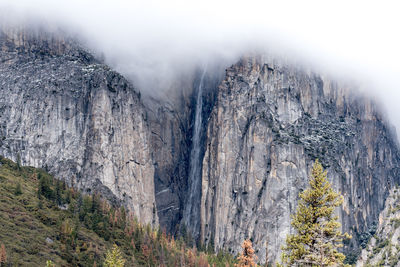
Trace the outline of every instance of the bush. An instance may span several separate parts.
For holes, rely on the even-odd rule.
[[[22,194],[21,184],[18,182],[14,190],[14,194],[17,196]]]

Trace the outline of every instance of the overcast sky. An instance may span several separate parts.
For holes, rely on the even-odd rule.
[[[108,63],[126,75],[134,77],[145,86],[145,80],[158,80],[172,76],[190,66],[219,58],[232,60],[244,53],[259,47],[266,47],[292,55],[296,55],[324,71],[353,78],[371,87],[368,91],[382,100],[392,122],[400,130],[400,94],[398,82],[400,75],[400,5],[393,1],[324,1],[320,0],[300,1],[210,0],[194,1],[184,0],[180,1],[96,0],[0,0],[0,12],[17,21],[34,17],[55,25],[59,25],[86,38],[92,48],[104,54]]]

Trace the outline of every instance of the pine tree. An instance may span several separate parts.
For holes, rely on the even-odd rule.
[[[17,155],[17,163],[16,161],[17,165],[17,170],[19,170],[20,172],[21,168],[21,158],[19,152]]]
[[[38,197],[40,200],[42,194],[44,196],[48,199],[53,199],[53,192],[50,186],[51,182],[49,178],[44,175],[43,176],[40,172],[38,176],[39,181],[38,188]]]
[[[125,263],[125,258],[124,260],[122,256],[119,247],[115,244],[114,244],[112,249],[106,253],[106,258],[104,264],[105,267],[124,267]]]
[[[283,248],[282,258],[282,262],[288,266],[316,266],[320,267],[327,266],[345,266],[343,263],[345,256],[336,249],[343,247],[342,242],[344,238],[352,238],[347,233],[342,234],[340,230],[341,224],[337,221],[339,217],[334,214],[335,208],[339,207],[343,201],[343,197],[332,189],[332,185],[327,181],[327,172],[323,170],[322,166],[317,159],[313,166],[309,183],[309,188],[300,193],[300,198],[296,213],[292,218],[291,226],[295,229],[296,233],[287,237],[286,244]]]
[[[14,190],[14,194],[16,195],[20,195],[22,194],[21,183],[19,182],[18,181]]]
[[[238,258],[238,264],[235,264],[235,267],[250,267],[257,266],[255,262],[254,261],[256,256],[254,250],[252,246],[252,242],[249,240],[245,240],[242,245],[243,250],[241,254]]]
[[[61,205],[62,203],[62,185],[61,181],[57,180],[56,181],[55,198],[55,200],[57,204],[57,205]]]

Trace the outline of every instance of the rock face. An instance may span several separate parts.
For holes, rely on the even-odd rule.
[[[202,190],[194,190],[189,178],[192,165],[199,167],[200,173],[204,149],[205,131],[216,96],[218,83],[222,80],[221,68],[215,66],[207,71],[200,69],[194,71],[192,75],[182,77],[163,90],[163,94],[154,97],[144,96],[143,100],[147,109],[151,133],[152,152],[155,168],[155,191],[158,215],[161,227],[173,233],[180,231],[184,234],[187,230],[181,226],[187,224],[188,218],[184,215],[195,217],[198,223],[199,212],[190,212],[187,203],[192,202],[199,203]],[[194,129],[196,122],[196,110],[199,98],[202,103],[198,116],[202,118],[198,135],[198,159],[196,164],[191,164],[191,156],[193,149]],[[199,227],[192,227],[188,224],[188,229],[193,237],[199,237]],[[202,93],[200,98],[198,92],[201,83]],[[197,209],[199,205],[191,205]]]
[[[246,238],[250,238],[255,246],[260,262],[264,261],[265,245],[267,241],[270,259],[276,259],[287,235],[290,231],[290,216],[296,209],[299,192],[307,186],[309,171],[314,160],[318,157],[328,171],[328,176],[334,187],[344,195],[345,201],[340,214],[343,229],[354,236],[347,248],[347,253],[369,238],[369,229],[377,219],[389,190],[400,179],[399,156],[396,140],[371,101],[353,95],[352,91],[316,74],[282,64],[266,63],[262,58],[247,58],[227,70],[225,79],[220,85],[217,99],[208,126],[202,170],[202,191],[200,207],[201,239],[208,244],[213,243],[216,248],[225,248],[237,253],[240,249],[240,243]]]
[[[344,195],[345,203],[339,213],[343,229],[354,236],[346,246],[346,252],[358,251],[359,245],[366,245],[373,232],[389,191],[400,180],[400,155],[395,137],[374,103],[355,92],[349,86],[341,85],[309,71],[280,62],[248,56],[228,69],[224,77],[213,68],[201,69],[169,86],[164,95],[156,97],[142,97],[125,78],[97,60],[74,41],[56,34],[45,34],[41,32],[7,30],[0,33],[0,155],[19,161],[23,164],[46,168],[58,177],[86,191],[97,191],[124,204],[137,215],[142,222],[157,224],[171,232],[188,230],[193,237],[217,249],[225,249],[237,253],[243,240],[251,238],[260,262],[264,261],[265,244],[268,243],[269,259],[274,260],[278,258],[281,246],[290,230],[290,215],[295,211],[299,192],[306,187],[312,163],[317,157],[322,162],[334,187]]]
[[[73,41],[54,34],[50,35],[42,32],[8,30],[0,33],[0,125],[0,154],[15,160],[20,160],[22,164],[47,168],[52,173],[85,191],[98,191],[116,200],[121,201],[139,217],[142,222],[157,224],[154,188],[154,168],[151,156],[150,136],[144,108],[139,95],[129,83],[120,75],[94,59],[92,55],[80,47]]]
[[[161,227],[166,229],[169,232],[175,233],[179,228],[186,195],[187,187],[188,159],[190,151],[190,136],[189,132],[190,126],[191,102],[190,100],[193,84],[187,83],[182,83],[172,87],[162,101],[158,98],[148,97],[144,98],[147,108],[151,134],[151,145],[155,171],[154,175],[155,189],[155,197],[157,205],[157,211]],[[178,89],[183,87],[184,90]]]
[[[376,233],[370,240],[367,246],[363,246],[364,248],[361,253],[361,255],[356,265],[357,267],[368,266],[383,266],[385,267],[400,266],[400,225],[400,189],[397,187],[390,190],[390,194],[386,200],[385,208],[380,215]]]

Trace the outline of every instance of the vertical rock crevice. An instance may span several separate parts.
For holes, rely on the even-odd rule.
[[[207,69],[205,67],[201,75],[199,83],[197,87],[193,124],[192,129],[191,148],[189,162],[188,189],[188,193],[186,205],[183,213],[184,223],[192,230],[190,234],[197,240],[199,231],[199,221],[198,219],[200,215],[201,181],[202,155],[204,150],[202,148],[202,141],[204,134],[203,111],[203,101],[204,81]]]
[[[159,217],[161,226],[171,232],[175,233],[179,231],[183,233],[188,231],[196,240],[198,236],[198,228],[192,226],[198,224],[199,220],[200,199],[201,189],[196,190],[196,185],[190,182],[190,177],[201,186],[201,166],[204,153],[205,134],[210,114],[216,98],[217,86],[221,80],[221,67],[209,66],[207,70],[203,69],[198,69],[189,76],[183,77],[170,86],[161,96],[144,98],[145,104],[149,112],[152,137],[153,158],[155,163],[155,191]]]

